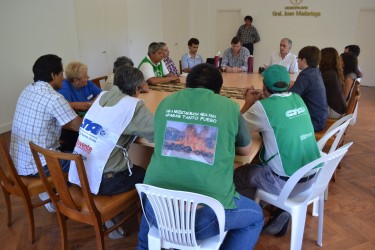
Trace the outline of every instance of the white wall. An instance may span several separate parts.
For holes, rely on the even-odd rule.
[[[255,45],[255,67],[262,65],[271,52],[278,49],[280,38],[289,37],[294,41],[292,50],[295,54],[303,47],[307,45],[315,45],[321,48],[333,45],[341,53],[347,44],[356,43],[357,27],[360,9],[367,8],[375,8],[375,0],[303,0],[301,5],[308,6],[310,11],[319,11],[323,15],[319,17],[272,17],[272,11],[279,10],[291,5],[290,0],[189,0],[188,8],[177,8],[175,12],[182,12],[184,17],[188,16],[188,22],[186,41],[191,37],[197,37],[200,41],[199,53],[205,57],[212,57],[216,51],[216,31],[221,27],[216,27],[218,10],[227,10],[240,9],[243,16],[252,15],[254,19],[253,24],[259,31],[261,38],[260,43]],[[79,60],[78,51],[78,42],[74,9],[74,0],[16,0],[0,0],[0,32],[1,36],[0,51],[0,73],[2,81],[0,85],[0,133],[10,130],[17,98],[24,87],[32,81],[32,65],[39,56],[48,53],[54,53],[63,58],[64,64],[72,60]],[[171,37],[168,30],[164,29],[163,22],[164,0],[116,0],[126,2],[127,29],[126,33],[128,45],[128,54],[137,64],[147,52],[148,44],[153,41],[161,41],[165,38]],[[181,55],[172,57],[177,63]],[[374,36],[374,32],[369,30],[368,36]],[[360,59],[366,55],[366,51],[362,51]],[[176,41],[165,40],[169,45]],[[366,79],[367,82],[375,82],[375,79]],[[227,41],[229,48],[231,38]]]
[[[189,27],[189,36],[195,36],[201,41],[199,51],[204,57],[213,57],[216,52],[216,43],[214,40],[217,30],[221,27],[216,27],[217,19],[217,14],[219,10],[230,10],[241,9],[242,16],[251,15],[253,18],[253,24],[257,29],[261,37],[261,41],[255,45],[254,54],[255,69],[266,61],[271,52],[279,48],[280,39],[284,37],[292,38],[293,44],[292,52],[296,54],[303,47],[309,45],[314,45],[320,48],[328,47],[334,47],[341,53],[346,45],[356,43],[356,38],[357,24],[359,17],[359,12],[361,8],[375,8],[375,1],[371,0],[359,0],[355,1],[347,0],[303,0],[300,6],[308,6],[308,11],[314,11],[321,12],[321,17],[308,17],[298,16],[290,17],[284,16],[280,17],[272,16],[274,10],[284,10],[284,6],[292,6],[290,0],[233,0],[229,1],[221,0],[189,0],[191,7],[189,16],[192,27]],[[361,51],[361,55],[359,59],[365,55],[367,51]],[[230,45],[230,41],[233,37],[228,37],[228,48]],[[369,35],[375,36],[374,32],[369,30]],[[233,30],[233,36],[236,34],[237,30]],[[239,26],[244,23],[238,23]]]
[[[77,58],[77,53],[75,24],[73,12],[73,0],[67,0],[63,1],[55,0],[46,0],[20,1],[2,0],[0,3],[0,32],[1,36],[0,51],[0,73],[1,77],[0,90],[0,133],[10,130],[16,103],[20,93],[25,87],[29,83],[33,82],[32,66],[38,57],[44,54],[52,53],[61,57],[64,62]]]

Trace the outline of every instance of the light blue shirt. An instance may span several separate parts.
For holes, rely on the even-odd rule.
[[[187,68],[192,68],[197,65],[203,63],[203,58],[199,55],[197,54],[195,58],[191,57],[192,56],[188,53],[187,53],[183,55],[181,59],[181,65],[182,71]]]

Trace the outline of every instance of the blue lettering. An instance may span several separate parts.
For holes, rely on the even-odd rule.
[[[98,124],[93,122],[90,120],[86,118],[85,118],[82,123],[81,127],[85,130],[90,132],[95,135],[100,134],[98,133],[102,130],[102,126]]]

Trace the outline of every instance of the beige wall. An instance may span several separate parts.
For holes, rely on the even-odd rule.
[[[303,46],[314,45],[321,47],[333,46],[341,53],[345,45],[357,42],[357,27],[360,9],[375,9],[375,0],[359,0],[355,1],[343,0],[303,0],[301,5],[308,6],[308,10],[321,12],[321,17],[272,17],[272,10],[283,10],[285,6],[291,6],[290,0],[191,0],[187,0],[189,5],[175,10],[182,13],[181,17],[188,26],[178,36],[178,40],[184,40],[181,34],[186,35],[186,42],[191,37],[198,37],[201,43],[199,53],[206,57],[214,56],[217,48],[215,39],[217,30],[217,14],[219,10],[232,10],[241,9],[241,15],[252,15],[254,19],[253,23],[260,33],[261,42],[255,46],[255,67],[265,62],[271,52],[278,49],[279,40],[283,37],[290,37],[293,41],[292,52],[297,53]],[[1,0],[0,5],[0,30],[1,34],[0,55],[0,73],[2,81],[0,85],[0,133],[10,130],[17,98],[24,87],[32,81],[32,65],[41,54],[53,53],[62,57],[65,63],[74,59],[79,59],[79,46],[76,27],[74,0],[35,0],[31,1],[25,0],[12,1],[8,0]],[[131,51],[127,50],[136,63],[144,56],[149,42],[170,39],[164,41],[171,45],[175,43],[173,36],[164,27],[163,23],[168,15],[164,9],[168,0],[111,0],[113,1],[126,1],[126,12],[128,23],[126,32],[129,48],[137,48]],[[172,50],[173,59],[177,63],[181,56]],[[371,52],[362,51],[360,58]],[[369,31],[368,36],[374,36],[373,32]],[[375,79],[366,79],[370,82],[375,82]],[[161,33],[155,33],[155,29],[159,29]],[[228,46],[232,38],[228,37]]]

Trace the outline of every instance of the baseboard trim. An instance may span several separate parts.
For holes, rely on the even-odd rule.
[[[8,123],[4,123],[0,125],[0,133],[4,133],[10,131],[12,127],[12,123],[10,122]]]

